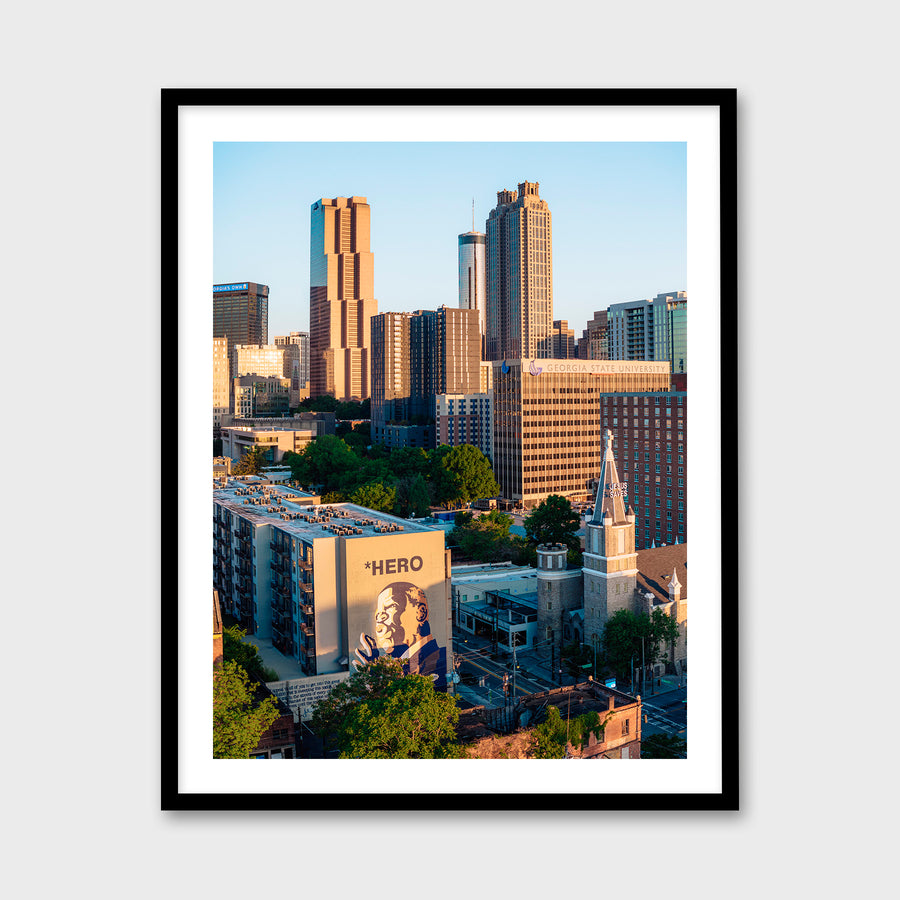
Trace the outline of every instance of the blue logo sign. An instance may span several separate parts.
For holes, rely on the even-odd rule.
[[[507,374],[510,370],[505,360],[504,360],[501,367],[501,371],[503,374]]]
[[[225,292],[243,290],[248,290],[250,284],[246,283],[241,284],[236,284],[214,285],[213,288],[213,292]]]

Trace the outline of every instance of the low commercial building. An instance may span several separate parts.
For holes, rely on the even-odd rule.
[[[230,426],[222,428],[222,454],[237,463],[250,449],[261,448],[264,452],[266,463],[273,464],[281,462],[286,451],[301,453],[309,443],[317,437],[317,429],[307,427],[299,428],[294,425],[292,420],[283,420],[283,425],[275,424],[264,426]]]

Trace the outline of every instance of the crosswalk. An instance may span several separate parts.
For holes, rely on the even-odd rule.
[[[645,724],[654,726],[657,729],[673,735],[681,735],[685,730],[685,724],[677,721],[668,716],[662,709],[647,702],[642,702],[642,711],[647,720]]]

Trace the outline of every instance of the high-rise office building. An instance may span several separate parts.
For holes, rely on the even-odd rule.
[[[486,298],[485,235],[475,231],[458,235],[459,279],[459,307],[465,309],[477,309],[479,313],[479,325],[483,340],[486,329]]]
[[[224,337],[214,338],[213,337],[213,419],[214,429],[218,429],[221,425],[225,424],[224,419],[230,413],[231,405],[231,395],[229,374],[230,370],[228,346],[228,339]]]
[[[569,328],[567,320],[554,320],[552,324],[552,356],[556,359],[563,359],[576,358],[575,345],[574,330]]]
[[[497,193],[497,206],[490,212],[486,226],[487,295],[485,355],[488,360],[547,358],[552,356],[552,228],[551,215],[547,202],[538,196],[538,183],[525,182],[518,185],[518,193],[504,190]]]
[[[633,362],[523,359],[495,362],[493,395],[494,439],[493,470],[504,498],[512,504],[532,507],[552,493],[586,501],[590,496],[590,484],[600,473],[603,456],[599,441],[601,434],[601,399],[604,394],[666,392],[671,387],[668,362]]]
[[[413,313],[384,313],[372,317],[372,440],[390,446],[434,446],[435,397],[440,394],[466,395],[479,393],[481,382],[481,340],[477,310],[445,307],[435,310],[417,311]]]
[[[268,304],[269,290],[268,286],[252,282],[218,284],[213,286],[213,337],[217,338],[226,337],[230,348],[238,344],[268,344]],[[232,369],[229,376],[233,377],[236,373]]]
[[[591,320],[588,320],[581,339],[577,346],[577,358],[588,360],[610,359],[607,340],[608,322],[608,310],[604,309],[595,312]]]
[[[655,298],[612,304],[608,310],[608,342],[610,358],[621,360],[670,360],[670,370],[675,373],[687,372],[686,339],[686,315],[687,293],[682,291],[657,294]]]
[[[409,313],[385,312],[373,316],[371,320],[371,419],[373,443],[386,443],[386,427],[388,423],[408,422],[410,398],[410,366]]]
[[[318,199],[311,208],[310,271],[310,379],[312,396],[328,394],[342,400],[361,400],[370,396],[370,320],[377,312],[377,302],[374,298],[374,264],[370,244],[370,207],[364,196]]]

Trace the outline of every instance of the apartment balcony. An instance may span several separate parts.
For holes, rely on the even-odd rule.
[[[314,587],[311,583],[301,582],[299,585],[300,590],[306,595],[309,596],[313,595],[314,591]]]
[[[298,568],[305,572],[312,572],[312,564],[302,559],[297,561]]]
[[[305,636],[303,637],[311,638],[315,636],[315,632],[314,627],[308,625],[304,623],[300,623],[300,632]]]
[[[314,608],[311,604],[305,603],[300,603],[299,608],[302,613],[308,616],[314,615]]]

